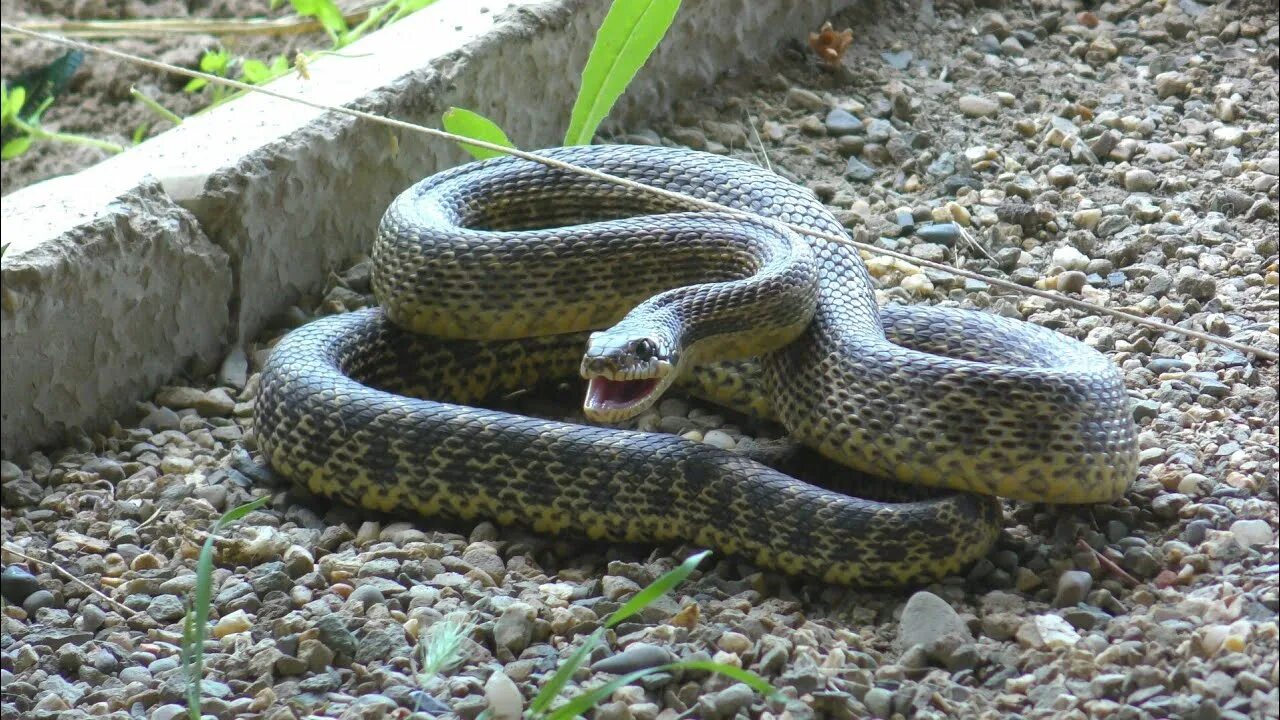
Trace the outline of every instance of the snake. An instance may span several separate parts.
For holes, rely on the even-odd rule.
[[[362,509],[464,521],[480,519],[608,543],[692,543],[767,569],[837,584],[874,587],[924,584],[962,571],[993,548],[1003,526],[1003,499],[1066,504],[1110,502],[1123,494],[1137,471],[1136,433],[1122,376],[1109,358],[1078,340],[1031,323],[953,306],[878,303],[875,284],[857,248],[802,232],[848,235],[813,192],[751,163],[720,155],[662,146],[596,145],[541,150],[564,167],[509,156],[473,161],[424,178],[395,198],[382,217],[370,255],[376,307],[318,318],[290,331],[275,344],[260,374],[253,421],[257,446],[270,468],[315,494]],[[647,411],[673,386],[780,425],[824,462],[818,477],[802,478],[743,454],[680,436],[618,427]],[[494,400],[548,382],[573,391],[585,381],[582,424],[493,408]],[[692,209],[678,197],[649,193],[573,169],[582,168],[724,206],[723,212]],[[844,490],[845,475],[869,477],[886,488],[921,488],[902,495],[866,496]]]

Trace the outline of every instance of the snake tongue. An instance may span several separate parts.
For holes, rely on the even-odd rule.
[[[658,379],[648,379],[624,381],[611,380],[600,376],[594,376],[589,380],[586,398],[586,404],[589,409],[600,411],[613,411],[622,410],[635,405],[650,395],[658,385]]]

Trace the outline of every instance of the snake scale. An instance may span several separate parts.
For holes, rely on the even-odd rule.
[[[1105,502],[1121,496],[1137,470],[1135,432],[1121,375],[1106,358],[1083,344],[1038,326],[972,311],[924,306],[877,306],[872,281],[856,250],[844,244],[808,240],[771,220],[834,234],[844,230],[811,193],[763,169],[722,156],[660,147],[594,146],[544,150],[550,158],[715,202],[759,217],[688,211],[673,201],[535,162],[507,157],[471,163],[428,177],[399,196],[384,215],[373,250],[373,287],[381,307],[321,318],[292,331],[276,345],[262,373],[254,418],[259,447],[272,468],[312,491],[366,509],[522,524],[539,531],[621,542],[685,541],[735,555],[765,567],[840,583],[876,586],[924,583],[958,571],[992,547],[1003,519],[997,496],[1055,503]],[[794,438],[841,465],[893,481],[949,489],[898,501],[869,500],[813,485],[732,452],[671,435],[554,421],[472,406],[539,381],[588,376],[585,412],[609,422],[640,413],[676,380],[713,400],[780,421]],[[752,356],[754,375],[732,374],[728,362]]]

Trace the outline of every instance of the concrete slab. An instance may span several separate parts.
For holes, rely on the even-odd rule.
[[[0,277],[0,346],[4,347],[0,385],[3,453],[7,456],[59,440],[67,427],[97,425],[129,408],[191,359],[215,356],[226,341],[233,284],[227,254],[208,240],[191,214],[172,202],[154,179],[87,188],[75,176],[48,181],[51,205],[0,207],[0,231],[8,244]]]
[[[369,248],[378,219],[391,198],[421,177],[466,159],[451,143],[260,95],[250,95],[190,119],[177,128],[75,176],[35,185],[3,198],[5,238],[23,237],[3,259],[5,292],[21,287],[27,312],[22,318],[4,309],[4,454],[17,454],[54,437],[55,426],[101,423],[178,371],[195,354],[206,364],[216,363],[229,344],[256,335],[269,319],[321,285],[327,273]],[[275,90],[435,127],[447,106],[467,107],[492,117],[525,149],[559,144],[591,43],[609,5],[602,0],[441,0],[432,6],[343,50],[342,56],[325,56],[310,65],[310,80],[290,75],[271,84]],[[701,0],[684,3],[668,36],[619,103],[609,122],[632,126],[665,116],[675,101],[711,83],[723,72],[773,51],[785,39],[800,38],[855,0]],[[74,360],[48,349],[41,361],[17,357],[18,348],[41,346],[38,337],[97,337],[114,351],[95,353],[75,345]],[[176,313],[163,331],[126,318],[130,296]],[[169,265],[138,282],[153,257],[163,257]],[[129,356],[126,348],[152,348],[145,358]],[[129,228],[167,228],[146,236]],[[180,267],[191,275],[169,275]]]

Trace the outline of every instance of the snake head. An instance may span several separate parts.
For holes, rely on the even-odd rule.
[[[636,337],[632,334],[610,331],[592,333],[581,366],[581,375],[589,381],[583,408],[588,418],[596,422],[617,423],[630,419],[642,413],[655,403],[676,378],[677,354],[672,344],[657,337]]]

